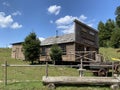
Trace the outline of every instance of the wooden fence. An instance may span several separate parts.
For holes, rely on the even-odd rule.
[[[46,64],[47,65],[22,65],[12,64],[8,64],[6,60],[4,64],[2,64],[2,66],[4,69],[3,75],[4,73],[3,77],[4,75],[3,80],[5,87],[8,83],[8,75],[9,77],[8,71],[8,67],[46,67],[45,70],[45,74],[46,78],[49,74],[48,72],[50,72],[48,70],[48,66],[53,67],[80,67],[77,65],[48,65],[47,61]],[[28,79],[27,81],[29,81]]]
[[[4,84],[6,87],[8,80],[8,67],[39,67],[46,66],[47,68],[47,65],[20,65],[12,64],[8,64],[6,60],[4,65],[3,63],[2,66],[3,68],[4,66],[4,77],[3,82],[4,80]],[[47,70],[49,69],[46,69],[46,77],[47,75],[48,70],[47,72]],[[27,81],[29,81],[28,79]]]
[[[75,67],[80,68],[78,70],[81,78],[83,74],[86,70],[82,67],[85,66],[91,66],[89,65],[84,65],[83,66],[82,61],[81,59],[81,63],[77,65],[48,65],[47,61],[46,64],[47,65],[20,65],[12,64],[8,64],[6,60],[4,65],[3,63],[2,66],[3,68],[4,66],[4,85],[7,85],[8,79],[8,67],[46,67],[45,71],[45,75],[44,76],[48,77],[49,73],[49,66],[52,67]],[[115,65],[91,65],[97,67],[97,66],[106,67],[112,67],[112,76],[113,74],[113,66]]]

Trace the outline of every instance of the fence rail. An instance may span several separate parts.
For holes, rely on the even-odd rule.
[[[7,67],[45,67],[47,65],[21,65],[11,64],[7,64]],[[74,65],[50,65],[50,64],[47,66],[56,67],[54,66],[59,67],[80,67],[81,65],[82,64]],[[112,67],[112,65],[93,65],[85,64],[82,66],[100,66],[103,67],[101,66],[106,67]],[[2,64],[2,67],[6,67],[6,65],[4,64]]]

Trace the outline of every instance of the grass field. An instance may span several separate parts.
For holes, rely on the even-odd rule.
[[[111,60],[111,58],[116,58],[120,59],[120,52],[117,52],[117,50],[120,50],[120,49],[107,48],[100,48],[99,51],[102,55],[103,53],[103,57],[104,56],[106,60]]]
[[[14,80],[14,82],[8,82],[8,85],[6,86],[4,86],[4,83],[0,83],[0,90],[48,90],[48,88],[43,85],[41,81],[43,75],[44,77],[45,73],[45,67],[8,67],[8,80]],[[77,69],[68,67],[49,67],[49,75],[52,76],[77,76],[79,75]],[[11,49],[7,48],[0,48],[0,65],[3,64],[7,59],[8,64],[30,64],[27,62],[19,60],[11,59]],[[106,86],[102,87],[96,86],[59,86],[55,89],[58,90],[110,90],[110,88]],[[119,58],[119,53],[118,56],[114,53],[116,53],[114,49],[110,48],[102,48],[101,47],[100,52],[107,55],[106,59],[107,58],[109,58],[108,55],[111,57],[114,57]],[[0,66],[0,80],[2,81],[4,76],[3,77],[3,73],[4,71],[2,66]],[[35,80],[30,82],[25,82],[25,80]],[[86,73],[86,75],[91,75],[91,72],[90,74]],[[23,81],[21,82],[16,82],[18,81]],[[109,50],[108,52],[106,51]]]

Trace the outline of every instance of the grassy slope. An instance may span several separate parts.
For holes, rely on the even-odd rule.
[[[8,79],[10,80],[14,80],[12,79],[17,80],[41,80],[43,75],[45,75],[45,67],[31,67],[33,68],[25,67],[16,67],[18,68],[13,67],[9,67],[8,70]],[[24,83],[26,82],[19,83],[15,82],[13,83],[8,83],[8,84],[5,88],[4,86],[1,82],[0,85],[0,90],[49,90],[44,86],[43,85],[41,81],[37,81],[39,82],[32,82]],[[50,67],[49,70],[49,75],[52,76],[58,76],[62,75],[73,76],[78,76],[78,71],[76,69],[64,67],[60,67],[58,68],[54,67]],[[20,60],[11,59],[10,56],[11,58],[11,49],[7,49],[9,48],[5,49],[0,49],[0,65],[3,64],[6,59],[8,63],[11,64],[29,64],[26,62],[24,62]],[[89,86],[90,87],[86,86],[60,86],[55,89],[57,90],[109,90],[109,88],[107,87]],[[0,66],[0,80],[4,79],[3,78],[3,68]]]
[[[117,51],[118,50],[120,49],[107,48],[100,48],[99,51],[102,55],[103,53],[103,57],[104,56],[106,60],[111,60],[111,58],[120,58],[120,51],[118,54]]]

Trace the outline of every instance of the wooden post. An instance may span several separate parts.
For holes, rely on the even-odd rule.
[[[94,57],[95,59],[96,62],[97,60],[97,52],[96,52],[92,55],[96,56]]]
[[[81,69],[83,69],[83,65],[82,61],[83,61],[81,57]]]
[[[83,69],[83,65],[82,61],[83,61],[81,57],[81,65],[79,69],[78,68],[79,74],[79,76],[82,77],[83,76],[83,72],[86,70]]]
[[[48,77],[48,62],[46,60],[46,77]]]
[[[7,83],[7,61],[5,61],[4,72],[4,84],[6,87]]]
[[[70,49],[70,59],[71,61],[72,52]]]
[[[112,62],[112,78],[114,75],[113,76],[114,73],[114,62]]]

